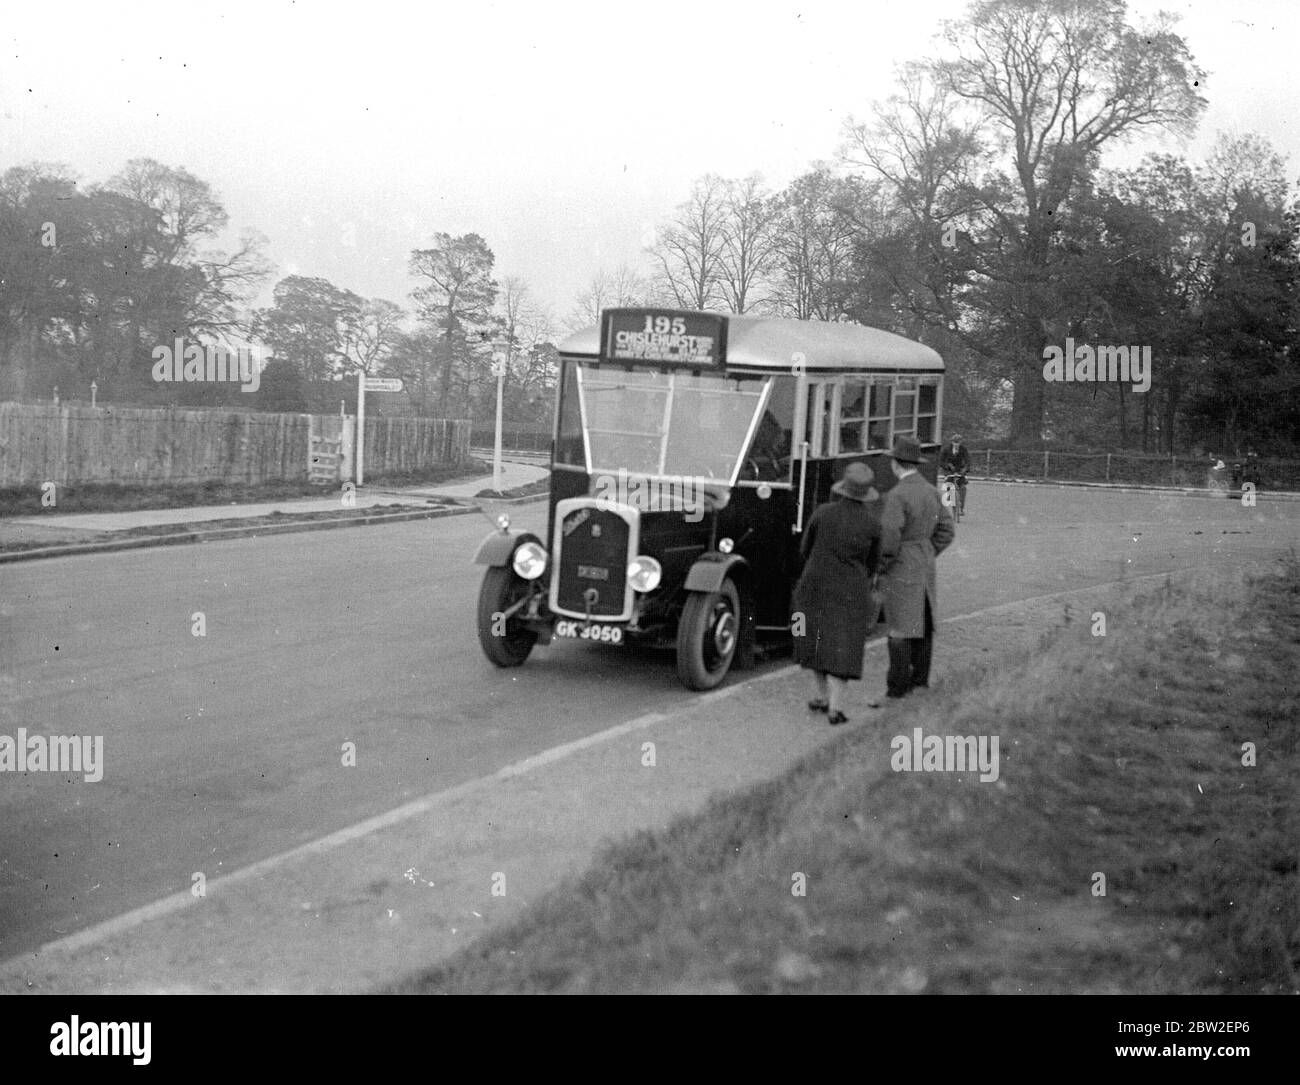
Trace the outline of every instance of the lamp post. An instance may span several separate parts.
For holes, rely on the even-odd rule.
[[[503,386],[509,358],[509,343],[502,341],[498,341],[493,344],[492,364],[492,373],[497,379],[493,472],[493,490],[499,493],[501,489],[502,423],[503,407]]]

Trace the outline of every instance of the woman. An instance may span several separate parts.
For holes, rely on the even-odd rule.
[[[881,530],[878,492],[874,489],[872,469],[861,463],[851,463],[831,491],[841,499],[817,507],[809,521],[801,544],[805,566],[793,593],[795,661],[813,672],[815,695],[808,708],[827,712],[831,725],[847,722],[843,707],[847,681],[861,679],[864,645],[877,619],[872,590],[879,554]]]

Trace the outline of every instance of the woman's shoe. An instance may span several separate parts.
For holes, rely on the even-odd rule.
[[[843,724],[849,721],[845,713],[837,710],[829,713],[829,723],[833,726]]]
[[[819,712],[827,712],[829,709],[829,702],[819,699],[813,699],[808,702],[808,709]]]

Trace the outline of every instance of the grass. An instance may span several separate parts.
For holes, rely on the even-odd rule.
[[[515,499],[548,493],[550,488],[550,481],[547,477],[530,483],[504,491],[497,491],[489,488],[476,492],[475,497],[479,499]]]
[[[992,993],[1281,993],[1300,988],[1300,815],[1298,737],[1300,733],[1300,565],[1293,556],[1276,571],[1247,577],[1233,572],[1135,595],[1107,617],[1107,635],[1094,637],[1089,622],[1064,624],[1033,651],[949,676],[922,701],[904,702],[889,731],[1000,736],[1000,780],[981,784],[975,774],[891,772],[879,729],[860,728],[824,747],[773,782],[719,800],[661,832],[642,832],[607,848],[582,876],[567,881],[516,920],[440,965],[421,970],[389,990],[412,993],[741,991]],[[806,874],[807,896],[792,895],[792,873]],[[1255,745],[1255,767],[1242,765],[1247,741]]]
[[[226,504],[245,504],[299,497],[316,497],[338,490],[337,486],[314,485],[304,481],[283,481],[255,484],[232,482],[211,482],[168,486],[140,484],[62,484],[56,490],[57,505],[53,508],[42,507],[42,492],[39,486],[0,489],[0,517],[40,515],[49,512],[111,512],[151,509],[179,508]],[[489,469],[476,459],[454,465],[442,465],[415,472],[395,472],[367,476],[367,484],[398,486],[430,484],[486,473]]]

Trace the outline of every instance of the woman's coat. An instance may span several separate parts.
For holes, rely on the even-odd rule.
[[[880,541],[879,503],[842,499],[817,507],[807,524],[801,546],[806,563],[793,595],[793,621],[795,660],[801,665],[842,678],[861,678],[864,644],[878,617],[869,603],[871,582],[877,566]]]

